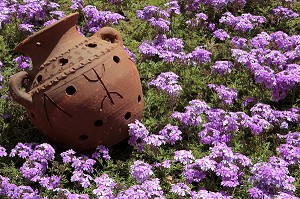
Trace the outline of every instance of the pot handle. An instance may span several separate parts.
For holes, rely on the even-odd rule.
[[[101,39],[110,41],[112,43],[118,43],[122,48],[123,46],[123,42],[120,32],[113,28],[109,27],[104,27],[99,30],[99,31],[95,33],[95,35],[101,38]]]
[[[28,73],[25,71],[21,71],[10,77],[9,84],[9,90],[12,97],[16,102],[24,106],[25,108],[30,109],[32,108],[32,96],[29,94],[21,90],[21,89],[23,86],[23,82],[27,77],[28,79]]]

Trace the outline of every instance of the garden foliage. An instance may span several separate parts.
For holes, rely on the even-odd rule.
[[[105,198],[109,199],[142,198],[206,198],[248,198],[263,199],[300,198],[300,37],[300,2],[289,0],[182,0],[175,1],[102,0],[95,1],[87,0],[58,0],[54,2],[43,0],[0,0],[0,172],[0,198]],[[93,154],[80,154],[71,149],[65,150],[51,143],[32,126],[23,108],[12,100],[8,90],[9,76],[21,70],[30,70],[31,60],[26,55],[13,52],[13,48],[26,37],[72,12],[79,12],[78,30],[86,36],[90,36],[104,26],[113,26],[121,32],[127,52],[135,62],[140,74],[144,94],[145,106],[142,120],[129,124],[129,138],[113,147],[98,146]]]

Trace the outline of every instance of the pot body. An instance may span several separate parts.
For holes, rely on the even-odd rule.
[[[27,72],[23,71],[11,77],[10,82],[10,91],[13,98],[25,107],[31,120],[37,128],[57,143],[82,151],[88,151],[94,149],[97,145],[111,146],[127,138],[128,134],[128,124],[142,118],[143,104],[143,95],[139,75],[136,67],[124,49],[122,39],[119,32],[112,28],[102,28],[91,37],[87,38],[79,34],[76,27],[78,14],[72,14],[62,19],[23,41],[16,49],[24,52],[32,58],[33,69]],[[22,83],[26,78],[29,83],[26,92],[22,90]]]

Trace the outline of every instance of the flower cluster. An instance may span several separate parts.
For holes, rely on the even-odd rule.
[[[210,61],[211,59],[211,53],[200,46],[196,47],[192,52],[186,54],[186,53],[182,51],[184,46],[183,47],[183,42],[181,39],[175,38],[167,38],[166,35],[158,35],[153,42],[145,41],[139,46],[139,52],[143,55],[148,58],[155,56],[157,56],[163,60],[161,61],[173,63],[174,62],[183,63],[187,65],[193,65],[202,64]]]
[[[193,162],[195,158],[193,157],[195,156],[193,156],[191,151],[181,150],[177,150],[179,151],[175,151],[174,154],[174,160],[181,163],[185,165]]]
[[[193,100],[189,102],[190,106],[186,106],[185,109],[185,113],[175,112],[170,116],[173,118],[175,118],[182,122],[184,126],[199,126],[202,122],[201,114],[210,109],[210,107],[203,101],[197,100]]]
[[[252,183],[254,187],[249,189],[250,196],[253,198],[274,198],[282,193],[286,193],[288,195],[292,195],[291,193],[295,191],[295,187],[292,183],[296,180],[294,178],[288,175],[289,173],[287,166],[288,166],[288,163],[281,159],[277,157],[271,156],[268,162],[260,162],[255,164],[251,169],[252,175],[250,178],[250,183]]]
[[[234,30],[243,32],[243,33],[251,30],[257,27],[266,22],[266,18],[262,16],[256,16],[249,13],[243,14],[240,16],[235,17],[231,12],[228,12],[224,13],[219,21],[221,23],[223,23],[233,28]]]
[[[19,56],[13,59],[14,62],[16,62],[18,68],[26,69],[30,69],[29,68],[31,64],[31,59],[30,57],[22,56],[23,55]]]
[[[194,191],[191,192],[191,199],[208,198],[226,199],[230,199],[232,198],[231,196],[227,196],[226,194],[218,192],[210,192],[206,190],[199,190],[198,192]]]
[[[222,76],[224,76],[226,72],[227,73],[231,73],[233,65],[233,63],[229,61],[216,61],[214,65],[212,66],[213,72],[215,72],[221,75]]]
[[[174,193],[179,196],[185,196],[189,195],[191,191],[190,186],[189,188],[186,184],[182,183],[178,182],[180,183],[174,184],[172,184],[172,187],[170,191],[173,193]]]
[[[64,17],[64,12],[58,10],[59,4],[50,1],[38,0],[34,0],[30,1],[24,1],[22,4],[17,1],[1,1],[0,14],[1,22],[0,20],[1,27],[6,24],[9,23],[11,18],[15,17],[20,20],[21,24],[18,24],[19,30],[24,31],[29,33],[33,33],[34,31],[42,26],[46,26],[63,17]]]
[[[152,166],[142,161],[138,160],[134,162],[133,165],[130,166],[130,172],[133,177],[140,183],[142,183],[146,180],[148,180],[150,176],[154,174],[152,170]]]
[[[125,17],[117,13],[116,13],[109,11],[99,11],[96,7],[91,5],[88,5],[82,9],[82,11],[84,14],[87,20],[86,24],[83,28],[83,32],[90,33],[94,33],[98,31],[101,28],[105,26],[108,26],[112,24],[117,24],[119,20],[121,20],[125,19]]]
[[[279,152],[279,157],[286,161],[289,165],[294,164],[299,164],[300,162],[300,133],[298,132],[289,132],[288,134],[284,135],[278,135],[279,138],[285,139],[286,143],[280,145],[279,149],[278,147],[277,149]]]
[[[0,157],[3,157],[7,155],[6,149],[0,145]]]
[[[218,39],[222,41],[226,41],[225,40],[230,38],[230,36],[226,31],[222,29],[217,29],[219,30],[215,30],[213,33],[213,36]]]
[[[92,179],[92,177],[88,174],[93,173],[93,165],[97,162],[93,159],[91,159],[84,155],[79,157],[75,156],[75,151],[74,151],[71,149],[67,151],[60,154],[63,159],[63,162],[67,164],[70,163],[72,168],[74,168],[73,174],[71,177],[71,181],[73,182],[77,182],[84,188],[85,188],[89,187]]]
[[[54,148],[50,145],[45,143],[34,146],[34,144],[28,144],[18,143],[11,151],[10,156],[13,157],[17,155],[21,158],[26,159],[21,168],[20,169],[23,176],[28,179],[34,182],[38,182],[42,186],[50,190],[57,188],[60,184],[60,176],[53,175],[49,176],[46,172],[49,162],[50,161],[54,160],[54,156],[55,152]]]
[[[300,69],[300,65],[291,63],[297,58],[300,57],[300,55],[297,51],[297,47],[300,43],[300,37],[296,35],[289,36],[283,32],[279,31],[271,34],[270,35],[264,32],[251,39],[250,43],[253,48],[248,52],[244,50],[238,49],[232,49],[232,55],[235,59],[235,61],[246,66],[254,76],[254,80],[258,83],[264,85],[266,88],[271,89],[273,98],[275,100],[282,100],[287,96],[288,92],[299,85]]]
[[[159,33],[163,33],[169,31],[170,20],[169,22],[168,19],[170,16],[170,14],[165,10],[163,10],[155,6],[147,6],[142,10],[137,10],[136,13],[137,17],[143,20],[143,21],[147,21],[151,23],[152,27],[154,27]]]
[[[164,5],[167,6],[168,10],[166,11],[171,15],[177,15],[181,14],[180,9],[180,7],[178,1],[174,0],[176,1],[171,0]]]
[[[247,43],[247,39],[236,36],[235,37],[234,36],[230,42],[234,49],[235,48],[240,49],[244,49],[248,47]]]
[[[213,11],[216,12],[220,11],[223,8],[229,5],[232,5],[237,8],[244,8],[245,4],[246,4],[246,0],[200,0],[202,1],[196,0],[191,0],[187,1],[183,1],[183,5],[187,13],[192,13],[200,9],[201,6],[206,6]]]
[[[205,27],[206,23],[207,25],[206,19],[207,21],[208,17],[205,13],[198,13],[194,16],[196,17],[189,20],[185,23],[191,27]]]
[[[172,72],[164,72],[166,73],[161,73],[156,79],[151,81],[148,85],[152,85],[156,87],[159,90],[161,90],[165,92],[171,96],[177,96],[182,89],[180,85],[176,84],[178,83],[178,75]]]
[[[236,89],[226,87],[223,85],[218,86],[218,85],[213,84],[209,84],[208,86],[210,89],[214,89],[218,94],[219,95],[219,99],[225,104],[229,105],[233,104],[234,101],[238,99],[237,98],[238,96],[236,91],[234,90]]]
[[[250,159],[245,156],[241,154],[232,152],[231,148],[226,145],[224,142],[213,147],[210,151],[211,151],[210,155],[204,157],[200,159],[196,159],[193,163],[186,165],[183,172],[183,175],[186,179],[186,183],[190,184],[194,182],[198,182],[205,178],[208,173],[214,173],[221,178],[221,185],[225,187],[235,187],[242,183],[241,179],[242,173],[243,175],[242,169],[246,167],[250,167],[252,164]]]
[[[116,185],[116,184],[112,178],[111,178],[106,174],[102,174],[102,175],[94,179],[94,180],[96,183],[97,188],[93,190],[93,194],[100,198],[106,198],[111,199],[109,198],[114,198],[113,190],[112,190]]]
[[[181,52],[183,48],[183,42],[181,39],[175,38],[167,38],[166,35],[158,35],[153,42],[145,41],[139,46],[139,52],[143,55],[148,58],[150,57],[157,56],[163,60],[165,62],[171,62],[179,60],[184,59],[184,54],[183,56]]]
[[[149,135],[149,132],[143,124],[137,120],[135,122],[128,125],[129,127],[129,132],[130,138],[128,142],[131,145],[136,147],[139,152],[143,151],[144,147],[146,146],[157,147],[168,143],[169,144],[174,145],[176,141],[180,140],[182,139],[181,135],[182,133],[177,126],[174,126],[170,124],[168,124],[161,130],[160,130],[158,134],[153,134]]]
[[[154,198],[158,198],[165,199],[164,194],[161,187],[159,183],[160,183],[158,178],[156,178],[149,180],[145,180],[142,184],[138,185],[134,185],[130,187],[126,190],[119,192],[116,198],[114,199],[119,199],[138,198],[149,199]]]
[[[277,7],[273,9],[272,10],[274,15],[279,18],[286,19],[293,19],[299,16],[300,15],[295,12],[287,8],[280,6]]]
[[[35,198],[39,199],[41,198],[39,195],[37,190],[33,190],[30,186],[24,186],[22,185],[18,186],[14,184],[9,182],[10,180],[9,178],[3,177],[1,174],[0,176],[0,195],[2,196],[6,196],[12,199],[27,198]]]

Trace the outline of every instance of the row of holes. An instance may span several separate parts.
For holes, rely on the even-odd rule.
[[[94,122],[94,126],[96,127],[100,127],[103,126],[103,121],[101,120],[97,120]],[[81,135],[79,138],[79,140],[84,141],[88,140],[89,137],[86,135]],[[131,115],[131,112],[127,112],[124,116],[124,117],[126,120],[130,119]]]
[[[68,63],[68,59],[62,58],[60,59],[59,60],[59,65],[62,66],[63,66]],[[113,59],[115,63],[119,63],[120,62],[120,58],[117,56],[113,56]],[[40,83],[41,82],[43,78],[42,75],[38,75],[37,78],[37,82]],[[96,43],[95,45],[97,45]]]
[[[103,126],[103,121],[101,120],[97,120],[94,122],[94,126],[96,127],[100,127]],[[79,140],[84,141],[88,139],[88,136],[86,135],[81,135],[79,138]],[[125,119],[128,120],[129,120],[131,116],[131,112],[127,112],[124,116]],[[30,114],[33,119],[35,119],[35,117],[34,113],[31,112]]]

